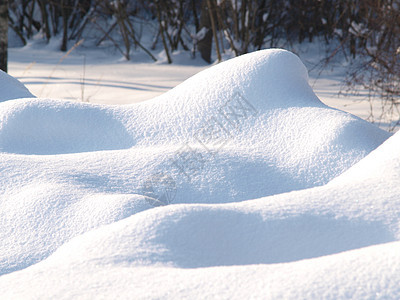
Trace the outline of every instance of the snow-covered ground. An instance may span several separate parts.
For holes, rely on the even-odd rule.
[[[5,74],[1,75],[0,129],[0,299],[93,298],[97,297],[136,299],[160,298],[287,299],[395,299],[400,297],[400,133],[393,135],[357,117],[326,105],[330,100],[339,108],[350,101],[335,97],[338,79],[324,75],[309,81],[307,70],[297,56],[283,50],[262,50],[209,67],[178,54],[181,65],[154,64],[137,57],[139,63],[112,60],[100,51],[75,52],[62,59],[62,54],[33,47],[12,50],[10,74],[21,80],[38,98],[8,99],[31,97],[26,89]],[[171,90],[174,86],[195,73],[199,73]],[[68,98],[75,101],[54,100],[43,98]],[[313,92],[318,91],[322,102]]]
[[[11,50],[10,57],[9,73],[27,86],[32,93],[38,97],[47,97],[55,99],[63,99],[106,104],[128,104],[150,99],[169,90],[193,75],[209,66],[199,59],[193,60],[187,52],[174,55],[182,62],[169,65],[161,60],[155,63],[142,55],[133,56],[131,61],[127,61],[114,54],[108,53],[101,49],[76,49],[67,54],[48,46],[33,44],[23,48],[15,48]]]

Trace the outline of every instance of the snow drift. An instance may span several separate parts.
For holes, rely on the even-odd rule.
[[[13,99],[24,98],[29,98],[34,97],[24,85],[16,79],[4,72],[0,70],[0,102]]]
[[[71,297],[77,294],[83,297],[93,297],[99,292],[107,297],[116,294],[122,297],[139,299],[152,298],[196,298],[219,297],[226,299],[242,299],[247,297],[275,299],[358,299],[362,298],[381,299],[397,299],[400,295],[400,199],[399,154],[400,134],[398,133],[346,172],[325,186],[232,204],[214,205],[173,205],[146,211],[90,232],[75,238],[58,249],[51,257],[35,266],[0,278],[0,287],[5,288],[11,284],[17,288],[5,295],[27,296],[32,289],[38,297]],[[381,173],[375,173],[375,169],[386,170],[384,181]],[[69,279],[79,277],[79,285]],[[353,174],[363,174],[361,181]],[[100,288],[93,291],[93,285]]]
[[[365,158],[388,138],[389,134],[358,118],[326,106],[317,98],[308,84],[307,70],[295,55],[283,50],[264,50],[233,59],[201,72],[167,93],[150,101],[130,106],[106,106],[39,99],[12,100],[0,104],[0,239],[0,289],[9,291],[8,295],[47,297],[80,295],[86,297],[101,293],[126,297],[199,297],[220,295],[225,298],[240,297],[251,291],[255,297],[331,298],[379,295],[388,296],[399,295],[398,276],[394,271],[400,263],[396,253],[399,236],[399,182],[398,133]],[[389,254],[390,264],[379,259],[379,250]],[[325,282],[320,278],[328,270],[333,270]],[[364,276],[373,269],[381,273]],[[366,262],[378,265],[360,268]],[[383,274],[388,279],[376,284]],[[354,287],[365,286],[364,293]],[[80,279],[70,283],[71,277]]]

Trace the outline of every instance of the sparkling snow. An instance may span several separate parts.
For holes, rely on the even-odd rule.
[[[400,134],[390,134],[359,118],[324,105],[309,86],[307,70],[297,56],[284,50],[263,50],[232,59],[202,71],[168,92],[151,100],[131,105],[115,106],[35,98],[17,81],[1,73],[0,86],[3,96],[0,108],[0,292],[2,299],[29,298],[93,298],[100,295],[106,298],[207,298],[241,299],[250,298],[275,299],[400,298]]]

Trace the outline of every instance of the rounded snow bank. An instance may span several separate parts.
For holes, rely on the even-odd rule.
[[[126,149],[133,145],[132,137],[128,135],[124,126],[113,114],[113,110],[97,105],[51,100],[24,99],[3,103],[0,112],[0,151],[21,154],[37,154],[41,155],[73,153],[106,150]]]
[[[19,100],[0,103],[0,195],[0,290],[10,290],[13,298],[61,298],[68,290],[73,297],[92,298],[99,294],[98,286],[107,294],[131,298],[211,298],[218,294],[227,299],[244,299],[251,290],[255,298],[294,299],[380,298],[399,299],[399,273],[400,226],[400,188],[399,133],[380,146],[390,134],[358,118],[322,104],[307,83],[307,72],[298,58],[289,52],[280,50],[264,50],[239,57],[209,68],[156,99],[135,105],[115,107],[46,100]],[[116,150],[63,156],[14,155],[9,153],[32,154],[67,153],[111,149]],[[172,194],[172,205],[152,209],[152,205]],[[359,162],[336,180],[337,184],[325,184]],[[135,292],[134,282],[142,283]]]
[[[264,50],[239,57],[222,63],[194,76],[169,92],[150,101],[128,106],[107,106],[43,99],[31,99],[7,101],[0,104],[0,170],[5,170],[0,177],[0,230],[0,274],[22,269],[45,258],[68,240],[93,228],[114,222],[146,209],[172,195],[169,203],[215,203],[237,202],[322,185],[328,182],[363,158],[389,137],[388,133],[354,116],[326,106],[316,97],[307,81],[307,70],[295,55],[283,50]],[[213,212],[169,212],[179,206],[171,205],[166,208],[167,215],[158,215],[153,227],[160,239],[154,241],[154,247],[160,245],[178,256],[188,248],[163,241],[176,231],[188,227],[195,236],[188,251],[196,247],[201,233],[226,224],[214,239],[231,234],[229,224],[253,224],[249,231],[260,230],[254,241],[263,239],[268,236],[279,238],[274,232],[293,232],[299,223],[311,223],[302,229],[309,233],[313,227],[332,232],[333,241],[354,240],[356,234],[372,231],[368,222],[336,221],[335,215],[319,218],[320,209],[310,218],[297,214],[291,219],[279,217],[281,206],[276,212],[276,222],[265,222],[271,213],[248,215],[245,208],[241,213],[220,210]],[[181,265],[192,266],[191,261],[201,257],[201,252],[218,254],[204,261],[203,265],[246,263],[279,262],[318,256],[381,242],[379,238],[387,232],[386,228],[380,228],[371,240],[365,235],[353,244],[332,245],[314,253],[307,247],[300,247],[298,252],[266,257],[262,251],[248,259],[239,254],[223,261],[224,251],[231,251],[229,245],[249,245],[250,241],[242,239],[243,232],[227,240],[227,247],[214,245],[180,261]],[[92,214],[89,227],[80,226],[87,217],[88,207],[99,206],[95,201],[103,201],[116,194],[123,195],[105,208],[104,213]],[[256,248],[283,253],[279,247],[272,248],[254,242]],[[317,230],[313,232],[322,243],[330,239]],[[59,154],[80,153],[76,155],[37,156],[23,154]],[[177,226],[165,219],[169,215],[179,222]],[[286,244],[291,249],[295,230]],[[148,253],[147,244],[142,244],[144,251]],[[239,210],[236,203],[229,209]],[[202,220],[214,225],[208,228]],[[273,198],[271,204],[280,201]]]
[[[208,107],[222,105],[238,93],[251,100],[251,104],[261,109],[313,106],[324,106],[317,97],[308,83],[308,71],[297,55],[283,49],[267,49],[246,54],[224,62],[198,73],[167,93],[156,98],[158,100],[169,101],[183,105],[189,105],[201,111],[199,105]]]
[[[400,132],[397,132],[371,153],[342,174],[331,181],[332,184],[338,184],[348,182],[365,182],[373,180],[387,180],[394,181],[395,180],[400,181],[400,150]]]
[[[23,84],[13,77],[4,72],[0,70],[0,102],[13,99],[24,98],[30,98],[35,97]]]

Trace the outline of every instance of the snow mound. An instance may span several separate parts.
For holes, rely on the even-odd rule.
[[[399,236],[397,167],[387,174],[394,180],[383,183],[373,175],[367,183],[376,188],[371,191],[365,181],[340,179],[343,171],[365,173],[362,159],[384,142],[391,135],[360,119],[326,106],[316,97],[308,83],[307,70],[296,55],[283,50],[263,50],[230,60],[199,73],[167,93],[150,101],[128,106],[107,106],[39,99],[18,99],[0,103],[0,252],[0,288],[13,286],[12,291],[22,296],[25,289],[45,296],[46,284],[55,278],[63,278],[50,293],[59,296],[69,288],[66,278],[72,276],[81,278],[70,292],[85,295],[87,285],[103,286],[106,293],[114,289],[114,271],[124,268],[128,276],[149,276],[144,290],[150,291],[154,282],[164,283],[171,272],[182,278],[186,272],[192,272],[200,284],[190,290],[191,281],[185,278],[183,288],[175,295],[164,285],[159,295],[149,293],[145,297],[200,296],[210,284],[208,274],[217,267],[217,274],[230,273],[236,280],[227,297],[239,295],[243,273],[259,282],[262,292],[272,284],[265,275],[278,268],[277,278],[292,268],[304,280],[313,276],[300,260],[306,259],[324,270],[334,261],[352,260],[358,250],[372,260],[377,254],[360,248],[385,243],[396,245]],[[382,169],[381,147],[394,155],[390,163],[397,157],[390,143],[398,138],[396,134],[375,151],[377,169]],[[348,265],[334,265],[338,272],[350,272]],[[294,290],[281,288],[275,284],[274,290],[285,295]],[[123,280],[119,287],[130,293],[132,289]],[[321,294],[330,287],[321,283]],[[223,292],[215,285],[215,295]],[[93,279],[93,269],[99,270]],[[354,265],[364,261],[362,256]],[[142,296],[136,292],[129,296]]]
[[[112,109],[106,109],[92,105],[60,101],[37,99],[30,99],[4,103],[0,111],[1,128],[0,135],[0,150],[4,152],[23,154],[41,154],[39,155],[74,153],[94,151],[124,149],[129,148],[133,145],[132,136],[127,133],[124,124],[114,116]]]
[[[338,177],[331,181],[331,183],[339,183],[348,181],[355,182],[367,182],[371,180],[388,180],[389,177],[399,181],[400,175],[400,157],[399,153],[400,145],[400,134],[395,134],[394,136],[387,140],[384,144],[380,146],[378,151],[373,151],[368,156]]]
[[[23,84],[13,77],[4,72],[0,70],[0,102],[13,99],[24,98],[31,98],[35,96],[30,93],[30,92]]]
[[[395,299],[400,296],[399,282],[400,278],[400,199],[400,154],[387,157],[388,152],[396,153],[400,146],[399,132],[372,153],[336,180],[324,186],[232,204],[214,205],[172,205],[146,211],[112,224],[97,229],[75,238],[61,247],[50,257],[37,265],[20,272],[0,277],[0,288],[13,287],[11,295],[25,296],[27,290],[32,291],[39,297],[59,297],[68,290],[66,298],[75,295],[92,298],[99,290],[90,289],[91,286],[101,286],[101,293],[108,296],[117,293],[123,297],[132,297],[136,299],[155,298],[193,298],[218,296],[227,299],[241,299],[247,295],[256,298],[315,299],[328,298],[343,299],[354,298]],[[398,172],[385,174],[385,182],[380,175],[370,177],[367,187],[363,182],[339,181],[341,177],[347,177],[354,169],[368,173],[370,159],[379,161],[375,166],[383,169],[390,168]],[[79,277],[79,283],[67,280]]]

